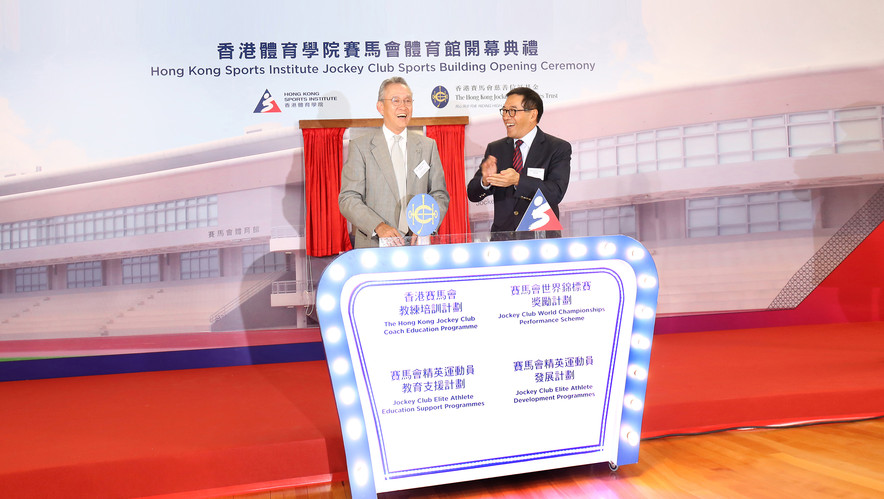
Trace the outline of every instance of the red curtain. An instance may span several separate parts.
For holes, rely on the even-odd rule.
[[[337,255],[352,248],[348,232],[346,219],[339,213],[338,200],[341,184],[341,172],[343,164],[343,128],[332,128],[324,129],[302,129],[304,145],[305,183],[306,209],[305,221],[306,231],[306,251],[309,256],[319,257]]]
[[[465,129],[464,125],[427,125],[426,130],[426,136],[436,141],[443,166],[450,199],[448,210],[439,230],[439,235],[468,235],[470,231],[466,190],[464,153]]]

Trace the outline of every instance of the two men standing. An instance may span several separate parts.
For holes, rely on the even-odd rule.
[[[407,203],[416,194],[429,194],[437,201],[443,218],[450,199],[447,191],[444,173],[435,141],[407,129],[413,111],[413,95],[405,80],[398,76],[385,80],[380,86],[376,110],[383,116],[383,127],[350,141],[348,157],[342,171],[342,184],[339,200],[340,211],[349,220],[353,230],[354,248],[378,246],[378,238],[388,238],[396,244],[404,244],[408,229],[404,214]],[[567,191],[570,174],[571,147],[568,142],[545,133],[537,126],[543,114],[543,101],[536,92],[524,86],[510,90],[500,111],[506,130],[507,137],[488,144],[482,164],[467,186],[467,195],[470,201],[478,202],[490,195],[494,198],[494,216],[491,232],[508,232],[516,230],[536,191],[540,189],[555,214],[559,216],[558,206]]]

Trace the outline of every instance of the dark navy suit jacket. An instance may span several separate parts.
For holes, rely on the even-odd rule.
[[[545,133],[538,127],[536,136],[524,161],[518,186],[503,188],[493,186],[486,190],[481,186],[482,176],[481,166],[467,186],[468,199],[473,202],[480,201],[493,194],[494,204],[494,215],[491,232],[515,231],[538,188],[541,190],[557,217],[559,216],[559,204],[564,196],[568,186],[570,175],[571,145],[566,141]],[[496,156],[498,172],[512,167],[514,151],[514,139],[508,137],[488,144],[484,157]],[[529,169],[542,169],[543,175],[541,179],[529,175]]]

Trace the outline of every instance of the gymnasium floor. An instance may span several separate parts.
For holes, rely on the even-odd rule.
[[[0,453],[0,488],[7,497],[230,497],[251,493],[300,489],[304,486],[325,486],[346,481],[344,451],[325,361],[308,361],[0,382],[0,439],[6,452]],[[857,323],[667,334],[655,336],[643,426],[643,438],[744,427],[826,420],[850,420],[884,415],[884,322]],[[671,465],[664,456],[651,459],[640,452],[640,463],[621,468],[617,476],[647,475]],[[681,437],[645,441],[642,449],[666,448]],[[717,467],[699,454],[698,470]],[[739,461],[740,445],[725,451]],[[869,478],[872,489],[882,483],[880,477]],[[808,465],[826,468],[825,461]],[[531,477],[510,479],[519,483]]]

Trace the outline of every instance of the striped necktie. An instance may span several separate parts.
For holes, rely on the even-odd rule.
[[[523,161],[521,151],[521,146],[524,142],[521,140],[516,140],[515,145],[513,161],[513,167],[517,172],[521,173],[523,166]]]

